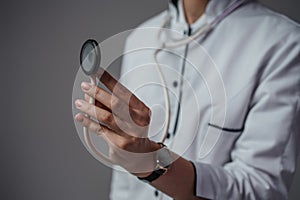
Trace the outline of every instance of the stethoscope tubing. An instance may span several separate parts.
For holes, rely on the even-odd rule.
[[[111,163],[110,159],[107,157],[102,153],[98,151],[91,139],[90,134],[90,133],[87,127],[84,126],[83,129],[83,134],[85,142],[88,148],[89,149],[90,149],[93,154],[98,157],[102,159],[101,160],[106,162],[107,163]],[[97,80],[95,76],[93,75],[90,76],[90,81],[91,85],[96,85]],[[91,97],[89,98],[89,102],[91,105],[95,105],[95,98]],[[90,116],[86,114],[86,117],[90,118]]]
[[[163,135],[161,141],[163,144],[167,136],[170,122],[170,109],[169,96],[168,94],[166,81],[161,69],[161,67],[157,59],[157,57],[158,53],[164,49],[168,48],[172,49],[189,44],[190,42],[194,41],[200,36],[206,34],[212,30],[215,26],[231,13],[234,11],[248,0],[236,0],[236,1],[226,8],[223,13],[218,16],[210,23],[206,23],[201,27],[192,35],[183,39],[177,40],[170,42],[162,42],[161,47],[157,49],[154,53],[154,62],[155,60],[157,74],[159,74],[160,80],[162,84],[165,101],[165,106],[166,124],[164,129],[163,130]],[[159,40],[164,29],[171,19],[170,15],[168,18],[163,21],[158,32],[157,38]]]

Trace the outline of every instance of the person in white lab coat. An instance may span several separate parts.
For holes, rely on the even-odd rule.
[[[177,33],[176,37],[186,37],[193,34],[204,24],[213,20],[235,1],[231,0],[173,0],[168,11],[163,12],[144,23],[128,37],[125,52],[131,52],[124,56],[121,74],[121,85],[106,72],[102,75],[101,80],[114,95],[86,83],[81,84],[83,91],[97,100],[96,107],[91,106],[85,100],[78,100],[74,103],[83,113],[87,113],[98,119],[102,126],[79,114],[74,118],[95,132],[101,134],[111,145],[130,152],[145,153],[165,149],[164,156],[174,159],[159,172],[150,156],[134,160],[120,156],[122,152],[112,151],[111,158],[116,165],[120,165],[131,173],[120,170],[114,170],[112,179],[110,199],[115,200],[132,200],[177,199],[181,200],[200,199],[214,199],[218,200],[231,199],[287,199],[289,190],[295,170],[299,148],[300,74],[300,26],[286,17],[268,9],[256,1],[249,1],[221,20],[212,30],[186,45],[176,48],[173,53],[166,51],[159,54],[156,58],[161,65],[170,94],[171,118],[168,136],[164,144],[160,144],[157,135],[151,135],[151,126],[156,127],[164,123],[164,117],[154,105],[164,105],[161,88],[149,83],[160,83],[155,70],[149,63],[154,63],[152,48],[144,48],[147,42],[158,44],[158,29],[146,29],[150,27],[160,27],[165,18],[170,15],[171,20],[167,27]],[[126,120],[123,107],[128,107],[134,122],[126,122],[126,131],[118,129]],[[134,123],[147,128],[133,129],[130,123]],[[98,112],[91,112],[93,107]],[[137,177],[147,182],[142,182]]]

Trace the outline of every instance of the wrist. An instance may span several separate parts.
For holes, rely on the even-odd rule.
[[[156,150],[157,151],[165,146],[160,143],[157,143],[153,141],[150,140],[150,145],[151,153],[152,151],[154,155],[152,160],[150,161],[149,162],[149,167],[151,164],[151,169],[152,169],[154,170],[140,173],[133,173],[133,175],[137,176],[139,178],[144,178],[148,176],[154,171],[157,164],[156,154]]]
[[[154,159],[155,166],[153,171],[148,173],[138,174],[137,177],[138,179],[148,183],[151,183],[157,179],[161,176],[168,172],[169,169],[172,162],[171,152],[169,151],[165,145],[161,143],[157,143],[160,147],[155,153],[155,161]]]
[[[139,178],[145,178],[149,176],[152,172],[147,172],[143,173],[136,173],[132,174]]]
[[[163,143],[158,143],[153,141],[149,141],[151,142],[152,149],[152,153],[153,152],[157,151],[165,146],[166,145],[161,144]]]

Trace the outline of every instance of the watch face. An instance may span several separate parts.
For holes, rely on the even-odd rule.
[[[160,166],[164,167],[168,167],[172,162],[172,160],[170,152],[166,147],[161,148],[159,151],[158,149],[157,156],[157,161]]]
[[[172,162],[172,159],[170,151],[169,151],[165,146],[157,151],[157,164],[156,169],[148,176],[143,178],[139,178],[138,176],[138,179],[143,181],[147,183],[150,183],[158,178],[162,175],[165,174]]]

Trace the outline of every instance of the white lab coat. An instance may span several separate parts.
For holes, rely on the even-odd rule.
[[[300,27],[296,23],[281,15],[269,10],[260,4],[254,1],[243,6],[220,22],[210,33],[196,39],[201,45],[195,43],[172,50],[179,56],[165,52],[161,52],[158,57],[159,62],[163,64],[163,72],[166,79],[170,95],[171,111],[170,138],[166,140],[166,144],[173,150],[194,163],[196,170],[196,192],[197,196],[209,199],[225,200],[252,199],[287,199],[288,190],[293,178],[299,145],[300,69]],[[153,49],[149,48],[136,51],[136,49],[146,47],[158,47],[160,43],[157,39],[157,30],[150,28],[148,32],[143,29],[136,30],[128,37],[125,52],[135,51],[124,56],[121,81],[153,110],[149,134],[151,139],[159,141],[159,136],[164,120],[164,100],[158,76],[153,64]],[[113,174],[110,196],[112,200],[153,200],[158,199],[154,188],[149,185],[138,180],[132,175],[116,169]],[[191,26],[192,33],[206,22],[210,22],[230,4],[233,0],[210,0],[204,15]],[[178,32],[171,37],[183,37],[188,28],[184,18],[181,2],[179,5],[179,13],[172,4],[170,10],[173,19],[168,27]],[[139,28],[152,27],[159,27],[168,12],[164,12],[142,24]],[[181,84],[182,88],[181,106],[175,135],[173,134],[176,120]],[[172,198],[159,193],[166,200]],[[219,85],[221,76],[223,85]],[[183,68],[183,77],[181,81],[181,73]],[[186,57],[186,63],[182,57]]]

